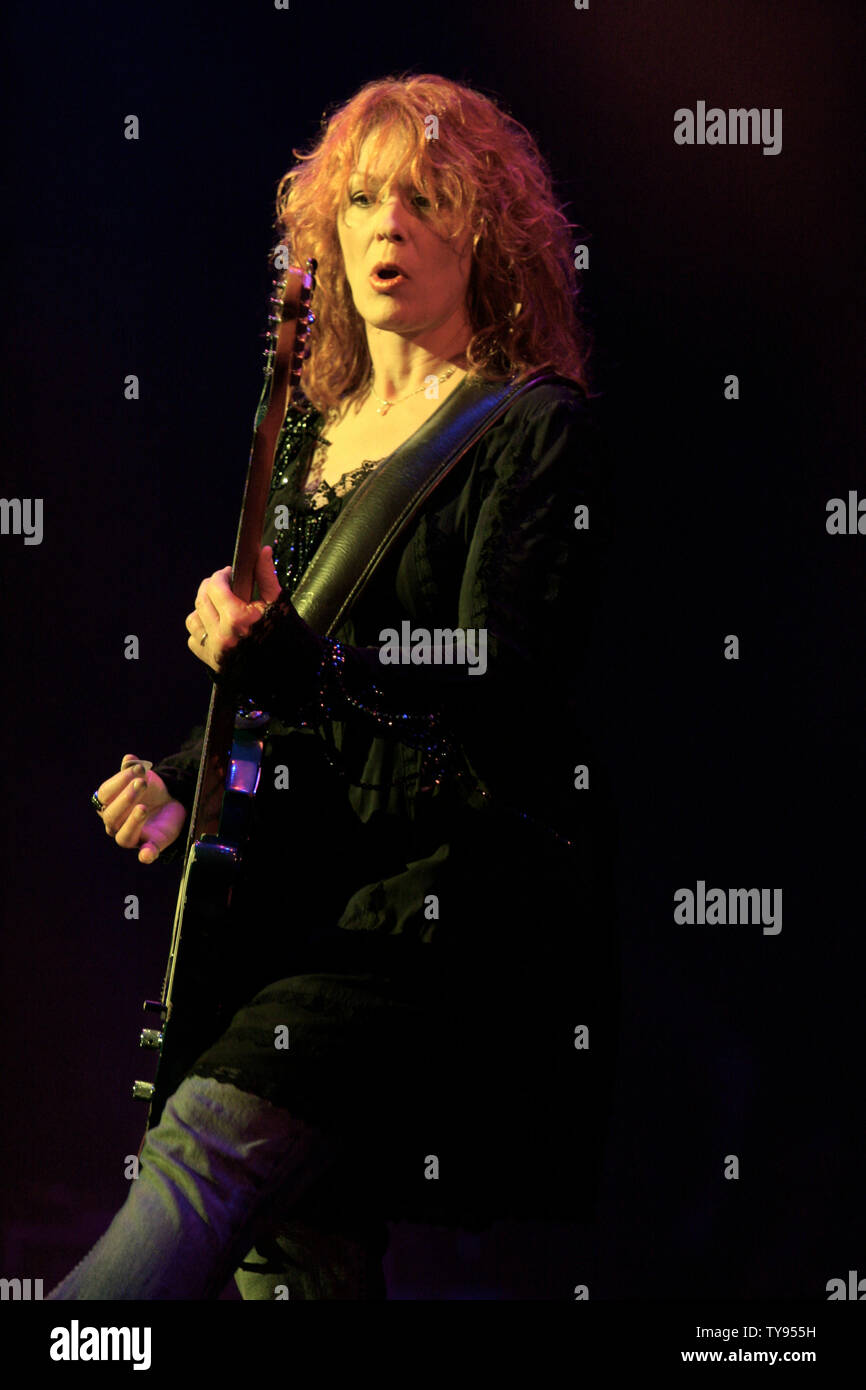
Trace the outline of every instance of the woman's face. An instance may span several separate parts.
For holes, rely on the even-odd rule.
[[[347,277],[357,310],[370,328],[394,332],[413,338],[452,321],[468,325],[467,296],[471,265],[470,232],[465,229],[452,241],[436,228],[433,208],[413,185],[407,169],[396,183],[393,174],[405,148],[402,137],[395,133],[377,160],[371,155],[369,138],[361,147],[357,169],[352,172],[342,207],[338,214],[338,232]],[[391,280],[374,275],[375,268],[382,262],[396,264],[402,273]]]

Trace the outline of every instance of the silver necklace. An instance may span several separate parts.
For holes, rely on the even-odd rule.
[[[428,383],[426,382],[416,390],[401,398],[390,401],[381,399],[375,391],[372,384],[372,370],[369,385],[370,392],[379,403],[376,414],[384,417],[392,407],[399,404],[426,389]],[[438,380],[440,384],[449,378],[456,370],[456,366],[452,365],[446,371],[439,375]]]
[[[316,439],[316,448],[306,477],[305,490],[309,489],[311,483],[317,485],[324,470],[327,449],[331,442],[319,434]],[[384,400],[377,395],[372,386],[372,370],[368,384],[370,392],[379,403],[376,414],[384,417],[393,406],[399,404],[426,389],[426,382],[420,387],[399,400],[391,401]],[[323,432],[330,428],[339,412],[333,407],[328,413],[323,423]],[[453,364],[437,377],[440,384],[451,377],[457,369]]]

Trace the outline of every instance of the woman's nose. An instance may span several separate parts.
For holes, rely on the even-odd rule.
[[[404,202],[398,194],[392,194],[383,200],[378,214],[377,225],[379,231],[387,231],[393,234],[401,234],[408,213]]]

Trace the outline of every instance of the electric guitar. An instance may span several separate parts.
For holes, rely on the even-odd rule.
[[[155,1082],[136,1080],[132,1096],[149,1104],[148,1129],[157,1123],[165,1103],[197,1056],[221,1035],[235,1000],[228,998],[230,972],[225,968],[231,898],[252,816],[252,805],[259,783],[268,713],[257,710],[241,710],[214,685],[210,704],[161,999],[144,1001],[144,1012],[155,1016],[156,1025],[141,1030],[140,1045],[159,1054]],[[306,271],[294,266],[278,275],[271,296],[264,386],[256,419],[233,561],[231,583],[234,594],[248,603],[251,599],[277,444],[300,374],[314,317],[310,309],[315,281],[316,261],[308,260]]]

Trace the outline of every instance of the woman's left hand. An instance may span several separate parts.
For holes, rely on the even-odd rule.
[[[188,644],[190,651],[217,673],[224,654],[246,636],[269,604],[275,601],[282,591],[274,567],[272,547],[266,546],[261,551],[257,562],[255,575],[261,598],[248,604],[235,596],[230,586],[231,566],[226,566],[201,582],[195,602],[195,609],[186,617],[185,626],[189,633]]]

